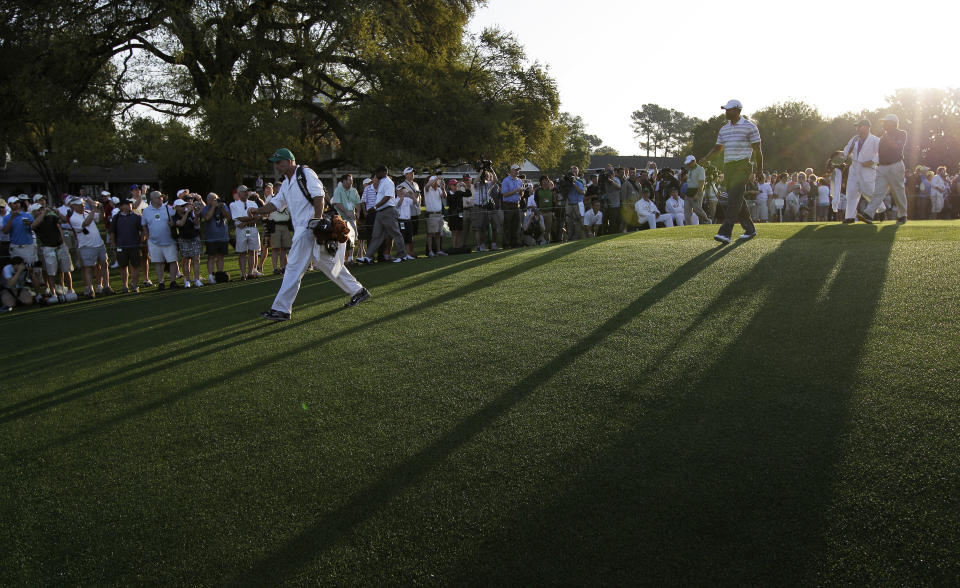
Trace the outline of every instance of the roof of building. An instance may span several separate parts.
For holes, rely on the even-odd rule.
[[[603,168],[610,164],[616,167],[645,169],[649,161],[653,162],[657,165],[658,169],[679,169],[683,168],[683,157],[649,157],[641,155],[626,156],[612,155],[591,155],[589,169],[596,169]]]

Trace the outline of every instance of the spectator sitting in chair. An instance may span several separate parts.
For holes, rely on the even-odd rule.
[[[669,189],[669,196],[665,203],[665,214],[672,217],[674,226],[683,226],[685,221],[685,200],[680,198],[678,189],[673,187]],[[697,214],[691,214],[691,221],[694,225],[699,223],[699,218]]]
[[[546,237],[547,233],[545,221],[543,215],[535,203],[532,202],[528,204],[521,226],[522,242],[523,246],[541,245],[547,243]]]
[[[639,226],[647,225],[651,229],[655,229],[658,222],[662,222],[665,227],[673,227],[673,217],[666,214],[661,214],[655,203],[651,200],[649,192],[643,190],[641,199],[635,205]]]
[[[15,256],[10,259],[10,263],[4,266],[0,272],[0,308],[0,312],[10,312],[18,305],[30,306],[34,301],[34,293],[26,284],[28,270],[27,265],[21,257]]]
[[[600,198],[596,198],[591,201],[590,209],[585,212],[583,219],[584,231],[587,237],[592,237],[600,235],[603,231],[604,203]]]

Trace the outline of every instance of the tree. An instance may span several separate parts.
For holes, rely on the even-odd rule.
[[[572,166],[576,166],[581,169],[586,169],[589,165],[591,150],[589,141],[585,132],[585,127],[581,117],[571,115],[567,113],[562,113],[558,124],[565,134],[564,149],[556,167],[552,170],[557,174],[565,172]]]
[[[690,142],[694,128],[701,120],[688,116],[681,112],[654,104],[644,104],[641,109],[631,114],[632,127],[636,138],[645,139],[639,142],[640,146],[649,157],[652,148],[654,157],[661,151],[666,155],[679,155]]]
[[[619,152],[615,148],[608,146],[604,145],[593,150],[593,155],[601,155],[618,156]]]

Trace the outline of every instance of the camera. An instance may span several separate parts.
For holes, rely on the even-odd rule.
[[[266,233],[274,233],[276,229],[276,220],[266,219],[264,222]]]
[[[480,173],[484,171],[492,171],[492,161],[481,158],[474,163],[474,167],[477,173]]]

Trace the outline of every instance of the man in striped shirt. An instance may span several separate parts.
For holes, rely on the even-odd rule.
[[[754,123],[741,116],[742,104],[737,100],[731,100],[722,107],[729,122],[722,127],[718,135],[717,143],[701,161],[706,161],[722,150],[724,157],[724,174],[728,197],[724,222],[713,239],[725,244],[730,242],[734,222],[739,221],[744,230],[739,239],[746,240],[753,238],[757,234],[744,198],[745,185],[752,173],[756,174],[758,182],[762,182],[763,160],[759,130]],[[752,166],[751,157],[756,161]]]

